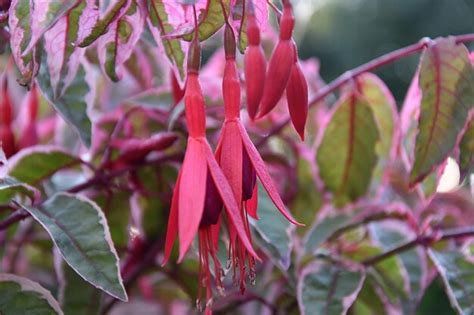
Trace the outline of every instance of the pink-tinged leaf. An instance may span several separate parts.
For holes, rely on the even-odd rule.
[[[219,31],[224,24],[224,15],[222,10],[221,1],[224,3],[225,8],[228,13],[229,11],[229,0],[207,0],[207,6],[198,11],[198,28],[199,40],[203,41],[207,39]],[[179,35],[189,42],[193,37],[194,32],[194,28],[189,32],[188,32]]]
[[[317,161],[320,175],[327,189],[334,194],[334,205],[343,206],[349,202],[354,201],[366,193],[370,184],[373,170],[377,163],[376,147],[379,137],[377,124],[368,102],[356,92],[351,92],[342,96],[335,108],[330,121],[326,128],[317,152]]]
[[[380,138],[376,145],[376,152],[379,159],[373,176],[379,180],[383,180],[387,171],[387,163],[395,158],[397,150],[399,137],[398,114],[395,100],[391,92],[382,80],[374,74],[369,73],[365,73],[357,78],[358,88],[360,92],[367,101],[367,103],[371,109],[378,127]],[[374,185],[379,186],[380,182],[376,183],[374,180]]]
[[[47,63],[51,80],[51,85],[55,99],[61,96],[75,77],[80,64],[80,61],[85,52],[83,48],[77,47],[78,42],[79,30],[88,24],[86,20],[91,12],[98,12],[94,9],[95,3],[90,1],[80,3],[74,7],[58,20],[56,24],[48,31],[44,35],[44,49],[47,55]]]
[[[304,268],[299,277],[297,292],[297,296],[299,307],[301,314],[346,314],[349,309],[356,299],[361,289],[365,279],[365,271],[357,266],[345,266],[339,263],[331,263],[320,261]]]
[[[174,189],[171,204],[169,215],[167,228],[165,245],[164,254],[164,258],[162,264],[163,267],[166,264],[170,257],[174,242],[176,238],[178,231],[178,226],[179,208],[178,208],[181,177],[181,172],[179,172]]]
[[[474,172],[474,115],[470,115],[472,116],[469,123],[466,127],[463,133],[463,136],[460,143],[460,147],[459,164],[461,176],[461,181],[469,174]]]
[[[269,173],[265,164],[257,150],[249,137],[245,128],[239,121],[238,125],[242,139],[243,145],[262,184],[273,202],[277,208],[285,218],[292,223],[296,225],[302,226],[302,224],[298,223],[293,217],[287,210]]]
[[[420,79],[420,87],[422,91],[422,99],[420,111],[420,115],[415,147],[415,161],[410,174],[410,186],[413,186],[422,180],[446,159],[455,146],[461,131],[466,123],[468,111],[473,108],[474,90],[474,71],[469,60],[468,52],[465,46],[456,44],[454,38],[448,38],[437,40],[430,44],[421,58]]]
[[[211,148],[207,144],[207,149],[205,153],[207,158],[207,162],[209,170],[224,203],[227,216],[231,223],[229,228],[230,232],[234,230],[238,235],[240,240],[249,253],[258,260],[260,260],[253,248],[250,239],[248,238],[244,224],[242,220],[238,205],[234,197],[233,191],[213,155]]]
[[[164,0],[151,0],[149,6],[149,14],[147,17],[147,22],[155,41],[161,49],[165,53],[175,72],[182,82],[185,78],[185,62],[186,52],[188,49],[188,44],[178,39],[171,39],[164,37],[167,34],[175,31],[173,24],[173,20],[177,18],[184,19],[184,11],[180,8],[174,8],[165,2],[168,2]]]
[[[86,0],[86,6],[82,12],[80,17],[79,26],[77,32],[76,45],[79,46],[86,38],[88,36],[92,33],[95,25],[97,25],[100,15],[98,4],[98,0]]]
[[[189,138],[186,153],[181,172],[181,180],[179,190],[179,210],[178,223],[179,227],[178,231],[180,244],[178,261],[181,262],[184,257],[196,234],[203,214],[206,188],[207,164],[207,148],[205,143],[200,140]]]
[[[131,55],[136,44],[140,38],[143,30],[145,13],[143,0],[129,0],[126,7],[123,8],[124,14],[119,18],[110,24],[107,33],[99,38],[98,46],[99,54],[99,59],[103,70],[111,80],[116,81],[120,80],[123,75],[121,68]]]
[[[242,143],[239,130],[236,121],[230,121],[224,123],[221,146],[221,151],[219,163],[223,173],[227,179],[231,187],[234,194],[235,200],[240,202],[242,199],[242,159],[243,161]]]

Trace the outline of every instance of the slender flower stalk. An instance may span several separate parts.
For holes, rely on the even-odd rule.
[[[186,120],[189,134],[187,147],[183,164],[174,189],[165,244],[165,256],[163,264],[167,262],[171,254],[173,244],[177,236],[179,237],[179,255],[178,262],[182,261],[197,233],[199,237],[199,293],[197,303],[200,307],[203,287],[205,288],[206,300],[206,312],[211,313],[212,298],[210,263],[211,258],[214,266],[215,284],[219,291],[223,290],[220,277],[221,269],[217,256],[217,235],[222,207],[224,206],[228,223],[235,229],[237,239],[253,259],[259,259],[253,248],[240,214],[240,210],[228,181],[221,170],[207,141],[205,133],[206,121],[204,100],[199,81],[200,53],[199,43],[196,37],[191,44],[188,56],[187,80],[184,98]]]
[[[245,225],[245,230],[249,239],[251,239],[248,215],[257,219],[257,193],[256,177],[258,176],[273,202],[281,213],[292,223],[298,224],[285,207],[261,157],[249,137],[240,119],[240,84],[235,59],[235,37],[231,27],[228,23],[225,30],[225,44],[226,60],[222,85],[225,110],[225,119],[216,152],[216,158],[230,184],[235,198],[238,204],[241,218]],[[240,286],[241,292],[245,292],[245,280],[247,276],[253,281],[255,277],[255,262],[251,254],[238,238],[235,227],[229,225],[230,243],[229,253],[234,273],[234,282],[237,283],[237,267],[240,274]],[[244,267],[247,262],[248,268]]]
[[[0,143],[1,147],[5,154],[7,158],[15,154],[17,150],[16,147],[14,134],[12,130],[13,114],[13,110],[9,92],[8,87],[8,80],[6,75],[4,75],[2,80],[0,96]]]

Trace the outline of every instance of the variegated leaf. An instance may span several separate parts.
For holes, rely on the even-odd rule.
[[[129,0],[124,14],[119,18],[110,24],[107,33],[99,38],[98,46],[100,62],[103,70],[111,80],[116,81],[120,80],[122,76],[122,66],[128,59],[131,55],[136,44],[140,38],[144,25],[144,5],[142,0]]]
[[[410,185],[412,186],[421,181],[446,159],[456,145],[458,136],[466,123],[468,111],[474,107],[474,71],[469,60],[468,52],[465,46],[461,44],[456,44],[454,38],[442,38],[431,43],[424,53],[421,59],[420,78],[420,87],[422,91],[422,99],[420,111],[420,115],[415,147],[415,161],[410,174]]]

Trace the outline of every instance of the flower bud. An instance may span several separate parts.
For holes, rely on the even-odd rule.
[[[280,21],[280,40],[290,40],[292,36],[293,31],[295,22],[291,6],[289,5],[285,5],[283,9],[283,14]]]
[[[304,140],[304,133],[305,125],[308,113],[308,87],[306,79],[297,60],[296,46],[293,42],[295,61],[293,65],[286,90],[288,106],[289,111],[292,123],[302,140]]]
[[[270,61],[265,81],[265,85],[263,93],[262,100],[260,104],[259,113],[257,118],[261,118],[272,110],[276,106],[282,95],[287,85],[288,81],[294,61],[293,60],[293,51],[292,42],[288,40],[280,40],[273,52]]]

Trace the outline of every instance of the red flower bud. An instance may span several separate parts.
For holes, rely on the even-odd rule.
[[[16,153],[16,149],[13,132],[9,126],[0,125],[0,145],[5,154],[6,157],[8,158],[14,154]]]
[[[33,84],[28,96],[27,107],[26,119],[23,127],[21,133],[21,137],[19,142],[19,146],[21,149],[32,146],[38,144],[39,140],[36,123],[38,113],[39,101],[37,89],[35,84]]]
[[[293,15],[291,6],[289,5],[285,5],[282,16],[280,22],[280,40],[290,40],[292,36],[293,31],[295,22]]]
[[[300,136],[303,141],[304,139],[304,133],[305,125],[308,113],[308,87],[306,79],[297,60],[296,45],[293,43],[295,54],[295,63],[293,64],[290,76],[286,90],[287,94],[287,99],[289,111],[292,123],[294,127]]]
[[[251,119],[254,119],[257,113],[260,102],[261,101],[265,84],[266,66],[266,60],[262,49],[260,46],[260,32],[254,16],[250,15],[248,18],[248,35],[249,45],[246,51],[244,62],[246,84],[247,104],[247,110]]]
[[[15,140],[13,132],[11,128],[12,118],[12,111],[13,111],[11,102],[8,90],[8,83],[7,78],[8,77],[4,76],[2,84],[1,96],[0,105],[0,144],[7,158],[11,156],[16,153],[16,149]]]
[[[171,70],[170,73],[170,78],[172,91],[174,104],[178,104],[182,99],[184,97],[185,91],[180,85],[173,70]]]
[[[291,41],[287,40],[280,40],[272,54],[269,65],[265,81],[265,85],[259,112],[257,119],[262,117],[268,113],[276,106],[282,95],[287,85],[288,81],[294,61],[293,60],[293,49]]]

